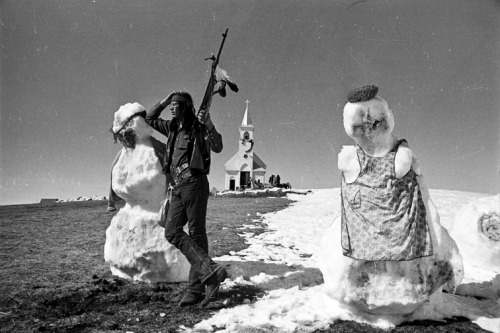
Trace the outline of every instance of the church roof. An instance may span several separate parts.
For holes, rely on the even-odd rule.
[[[259,170],[265,171],[267,168],[267,166],[254,151],[253,158],[253,169],[254,171]]]
[[[239,158],[239,152],[237,152],[230,160],[225,163],[225,169],[227,170],[238,171],[240,167],[238,162]]]

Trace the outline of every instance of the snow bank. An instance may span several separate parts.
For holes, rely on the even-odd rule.
[[[258,327],[271,330],[294,331],[312,331],[326,327],[336,320],[352,320],[373,325],[382,328],[391,328],[399,321],[389,316],[383,316],[363,314],[340,304],[329,296],[325,284],[312,287],[274,290],[256,302],[222,310],[216,313],[213,317],[195,325],[194,330],[201,329],[214,332],[214,327],[225,332],[240,332],[249,327]],[[281,263],[289,265],[302,265],[308,267],[318,267],[317,254],[320,247],[320,239],[331,225],[340,212],[340,189],[315,190],[307,196],[296,194],[290,196],[295,202],[282,211],[262,215],[270,231],[255,237],[248,235],[249,248],[229,256],[220,257],[215,260],[246,260],[250,261],[261,260],[268,263]],[[496,300],[484,300],[443,293],[435,293],[433,301],[418,310],[407,320],[448,318],[454,316],[466,316],[485,329],[495,332],[500,332],[500,306]],[[453,220],[457,211],[473,199],[486,196],[472,193],[438,190],[431,190],[430,194],[442,218],[442,226],[453,226]],[[223,284],[223,288],[229,288],[237,284],[261,284],[274,276],[264,275],[244,279],[236,277]],[[487,281],[490,275],[466,270],[465,274],[466,278],[482,281]],[[488,273],[493,274],[489,268]]]

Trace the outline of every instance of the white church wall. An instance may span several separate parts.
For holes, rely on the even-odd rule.
[[[253,173],[253,177],[255,180],[256,181],[260,181],[263,185],[265,182],[265,171],[254,171]]]

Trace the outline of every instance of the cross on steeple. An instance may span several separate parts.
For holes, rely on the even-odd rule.
[[[250,101],[248,99],[244,102],[247,104],[246,106],[248,109],[248,105],[249,103]]]

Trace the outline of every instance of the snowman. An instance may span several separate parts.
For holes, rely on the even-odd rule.
[[[166,146],[152,136],[153,130],[144,120],[146,112],[143,106],[137,103],[129,103],[120,107],[114,116],[112,131],[115,137],[123,146],[113,164],[111,175],[111,184],[112,192],[125,201],[124,207],[120,209],[112,219],[106,233],[106,239],[104,253],[105,260],[109,263],[112,274],[124,278],[138,281],[153,282],[172,282],[187,281],[190,266],[185,257],[174,246],[167,242],[164,236],[164,230],[159,224],[159,212],[162,202],[166,197],[167,182],[165,176],[162,172],[163,153]]]
[[[378,88],[372,85],[357,89],[349,94],[343,117],[346,134],[355,142],[356,146],[344,146],[338,156],[338,166],[341,172],[341,215],[334,222],[323,238],[319,255],[320,267],[330,296],[362,313],[381,315],[406,315],[413,312],[431,299],[432,295],[439,294],[443,288],[453,291],[463,278],[462,258],[454,241],[440,224],[439,215],[431,199],[417,160],[406,140],[399,140],[392,134],[395,124],[393,114],[385,100],[377,96]]]
[[[457,289],[457,294],[497,300],[500,299],[500,195],[479,198],[472,201],[460,209],[456,215],[455,220],[450,229],[450,233],[455,240],[463,256],[464,264],[466,273],[461,285]]]

